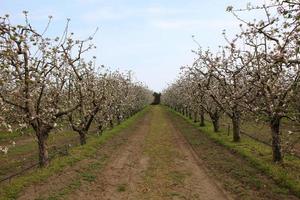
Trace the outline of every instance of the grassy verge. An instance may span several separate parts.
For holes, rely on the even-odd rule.
[[[172,112],[177,115],[182,117],[191,124],[211,139],[217,143],[225,147],[231,151],[241,156],[251,163],[251,165],[270,177],[279,185],[287,189],[296,196],[300,197],[300,160],[295,157],[291,156],[286,156],[283,164],[274,164],[272,161],[272,152],[270,147],[253,140],[251,138],[243,137],[241,143],[236,143],[232,142],[232,136],[227,134],[227,131],[221,129],[220,133],[214,133],[211,123],[207,122],[205,127],[199,127],[197,123],[195,123],[191,120],[180,114],[170,109],[168,109]]]
[[[27,129],[12,131],[14,132],[10,132],[2,130],[0,132],[0,144],[8,142],[13,140],[17,140],[21,139],[26,138],[32,134],[33,132],[32,128],[25,128]]]
[[[38,147],[36,142],[33,137],[31,138],[27,137],[26,141],[18,142],[17,140],[17,145],[9,148],[8,154],[0,154],[0,179],[6,177],[19,171],[38,162]],[[48,145],[49,154],[51,158],[55,155],[58,154],[60,149],[64,149],[72,145],[78,145],[79,141],[77,134],[71,131],[65,131],[63,132],[50,134],[48,141]]]
[[[104,166],[107,159],[106,155],[102,157],[97,160],[97,161],[90,164],[86,166],[77,173],[79,173],[78,176],[76,176],[72,182],[62,189],[57,192],[55,192],[48,197],[46,198],[39,198],[39,200],[46,200],[44,199],[51,200],[56,200],[65,199],[65,195],[66,196],[70,194],[74,191],[79,188],[83,185],[92,182],[94,182],[97,176],[97,173],[99,173],[99,169],[102,169]]]
[[[61,171],[67,166],[73,165],[77,162],[86,158],[87,157],[91,157],[96,152],[100,145],[119,133],[124,129],[132,125],[135,121],[143,116],[143,115],[150,109],[146,107],[145,109],[126,120],[119,125],[112,129],[104,132],[102,136],[99,137],[95,136],[89,138],[87,144],[83,146],[78,146],[73,148],[69,150],[69,155],[64,157],[59,157],[52,160],[50,166],[46,168],[38,169],[23,176],[13,179],[9,184],[4,186],[0,188],[0,200],[12,199],[16,199],[21,191],[29,185],[34,184],[41,182],[46,179],[52,175]]]
[[[246,116],[242,119],[241,124],[241,130],[252,136],[270,144],[271,144],[271,142],[272,136],[271,138],[269,123],[265,120],[263,118],[259,121],[256,121],[254,117],[252,116]],[[282,138],[286,138],[288,137],[290,141],[296,141],[299,137],[299,123],[293,122],[285,118],[283,118],[281,122],[280,130],[282,135]],[[226,129],[228,124],[231,125],[231,120],[228,116],[224,114],[220,119],[221,124],[220,125],[225,127]],[[294,147],[294,150],[300,152],[300,144]],[[289,135],[289,131],[293,131],[293,134]],[[206,117],[209,118],[208,114]]]
[[[175,162],[177,158],[182,156],[178,152],[174,143],[174,136],[171,130],[170,125],[166,118],[165,112],[163,108],[159,106],[153,106],[152,108],[153,116],[155,116],[151,121],[149,133],[147,135],[145,141],[144,152],[144,156],[148,158],[148,164],[147,168],[144,172],[143,181],[144,181],[143,185],[145,185],[145,190],[140,197],[140,199],[173,199],[174,196],[182,196],[176,189],[175,185],[178,187],[184,187],[184,180],[187,175],[180,171],[176,171],[177,167]]]
[[[20,133],[19,132],[15,132],[9,133],[11,132],[0,131],[0,142],[4,142],[8,140],[13,140],[15,138],[20,137]]]

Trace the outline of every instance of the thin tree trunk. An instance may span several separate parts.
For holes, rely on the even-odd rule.
[[[214,132],[219,132],[219,129],[220,125],[219,127],[220,112],[219,113],[218,109],[217,109],[212,112],[208,112],[209,115],[211,119],[213,124]]]
[[[214,132],[219,132],[220,130],[219,118],[213,118],[212,120],[214,128]]]
[[[280,135],[280,118],[275,118],[270,121],[270,125],[272,136],[272,142],[273,160],[275,162],[281,162],[282,160],[281,144]]]
[[[101,135],[103,131],[103,125],[101,121],[98,126],[98,131],[100,136]]]
[[[39,159],[39,166],[41,167],[45,167],[49,165],[49,158],[47,146],[48,133],[42,132],[43,131],[40,131],[36,132],[36,133],[38,141]]]
[[[201,109],[200,116],[200,126],[203,127],[205,126],[205,119],[203,109]]]
[[[87,132],[85,131],[79,131],[80,143],[82,145],[86,144],[86,136]]]
[[[195,122],[197,122],[197,112],[193,112],[194,123]]]
[[[110,127],[111,128],[113,128],[114,127],[113,120],[111,120],[109,121]]]
[[[237,113],[235,113],[232,118],[233,132],[233,141],[235,142],[239,142],[240,140],[240,115]]]
[[[121,122],[121,118],[118,114],[117,119],[117,124],[119,125]]]

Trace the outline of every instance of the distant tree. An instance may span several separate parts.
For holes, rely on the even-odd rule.
[[[160,104],[160,101],[161,93],[158,93],[154,92],[153,95],[154,99],[152,103],[152,105],[156,105]]]

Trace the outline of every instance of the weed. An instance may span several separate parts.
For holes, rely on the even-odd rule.
[[[121,184],[117,186],[117,191],[120,192],[125,192],[126,190],[126,186],[128,185],[124,184]]]
[[[96,178],[96,176],[95,175],[88,172],[85,172],[80,175],[82,176],[84,181],[91,182],[93,182]]]

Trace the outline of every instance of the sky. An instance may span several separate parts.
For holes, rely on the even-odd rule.
[[[20,0],[0,0],[0,15],[10,14],[11,23],[24,23],[24,17],[21,11],[28,10],[30,23],[38,30],[43,30],[47,23],[49,14],[54,17],[48,31],[50,35],[57,36],[61,35],[66,24],[67,18],[71,18],[70,25],[70,31],[74,32],[76,37],[83,39],[88,37],[94,33],[97,27],[99,28],[93,41],[97,48],[90,53],[97,57],[97,64],[106,66],[114,70],[126,71],[130,70],[134,72],[134,78],[144,83],[151,89],[158,92],[162,91],[170,83],[178,77],[181,66],[192,64],[195,55],[190,51],[198,48],[197,44],[193,41],[193,36],[202,47],[214,49],[225,43],[221,32],[225,29],[230,37],[239,32],[239,23],[230,13],[226,12],[226,7],[230,5],[236,8],[245,8],[247,3],[250,2],[254,5],[264,3],[265,0],[171,0],[68,0],[28,0],[24,1]]]

